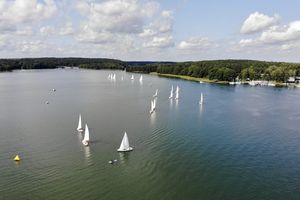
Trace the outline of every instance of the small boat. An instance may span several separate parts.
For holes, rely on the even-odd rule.
[[[134,80],[134,76],[132,74],[131,79],[132,80]]]
[[[14,161],[17,161],[15,162],[21,161],[20,157],[18,156],[20,155],[16,155],[14,159]]]
[[[158,95],[158,89],[156,89],[156,91],[154,95],[153,96],[155,99]]]
[[[49,101],[44,102],[47,104],[49,104]]]
[[[151,100],[150,113],[151,115],[154,111],[154,104],[152,100]]]
[[[202,105],[204,100],[203,97],[203,93],[201,93],[199,104]]]
[[[178,86],[177,85],[175,98],[177,101],[179,98],[179,90],[180,90]]]
[[[152,100],[151,99],[151,103],[150,114],[151,114],[155,111],[156,107],[156,99]]]
[[[89,134],[89,130],[87,124],[85,126],[85,133],[84,137],[82,141],[82,143],[84,146],[88,146],[89,144],[90,139]]]
[[[121,143],[119,149],[116,151],[120,152],[124,152],[131,151],[134,149],[131,147],[130,148],[128,137],[126,132],[125,132]]]
[[[54,88],[51,90],[54,92],[57,90]]]
[[[173,84],[170,92],[169,100],[170,99],[174,98],[173,97]]]
[[[82,123],[81,119],[81,115],[80,113],[79,118],[77,130],[79,132],[83,132]]]
[[[143,76],[141,74],[139,81],[142,82],[143,82]]]

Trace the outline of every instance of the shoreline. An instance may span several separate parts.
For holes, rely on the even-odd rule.
[[[202,83],[218,84],[225,85],[230,85],[230,83],[229,81],[225,81],[211,80],[207,78],[200,78],[183,75],[165,74],[163,74],[155,72],[151,72],[150,75],[155,75],[161,77],[171,78],[180,79],[184,80],[197,82]],[[272,86],[266,86],[269,87],[289,87],[300,88],[300,84],[287,85],[286,83],[280,83],[271,81],[270,82],[275,84]],[[241,84],[243,85],[249,85],[249,82],[251,81],[246,81]]]

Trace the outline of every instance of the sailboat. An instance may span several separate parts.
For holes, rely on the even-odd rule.
[[[132,80],[134,80],[134,76],[132,74],[131,79]]]
[[[175,99],[179,99],[179,90],[180,90],[178,86],[177,86],[176,90],[176,94]]]
[[[158,89],[156,89],[156,91],[154,95],[153,96],[154,98],[157,97],[158,93]]]
[[[199,104],[202,105],[204,100],[203,97],[203,93],[201,93]]]
[[[134,148],[130,147],[128,137],[126,132],[125,132],[121,143],[119,149],[116,150],[119,152],[123,152],[132,151],[133,149]]]
[[[170,92],[169,100],[170,99],[174,98],[173,97],[173,84]]]
[[[77,130],[79,132],[83,132],[82,123],[81,119],[81,115],[80,113],[79,118]]]
[[[89,130],[87,124],[85,126],[85,134],[83,139],[82,142],[83,145],[88,146],[89,144],[90,139],[89,134]]]
[[[139,80],[142,84],[143,80],[143,76],[141,75]]]
[[[154,103],[151,99],[151,102],[150,113],[151,115],[154,111]]]
[[[152,100],[151,99],[151,103],[150,114],[151,114],[155,111],[156,107],[156,99]]]

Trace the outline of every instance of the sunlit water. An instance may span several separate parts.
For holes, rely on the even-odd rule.
[[[130,80],[131,74],[119,71],[67,70],[18,71],[10,73],[0,73],[0,199],[69,199],[154,200],[173,200],[177,199],[200,200],[239,200],[262,199],[279,200],[300,199],[300,89],[279,89],[268,87],[226,86],[206,84],[144,75],[143,85],[138,81],[140,74],[135,74],[135,81]],[[81,142],[83,135],[76,133],[78,116],[81,112],[84,123],[88,123],[92,142],[89,147],[84,147]],[[116,151],[120,144],[124,131],[128,133],[130,143],[134,147],[134,151],[124,154]],[[181,87],[179,101],[168,99],[172,85]],[[159,89],[156,112],[150,116],[150,102],[156,89]],[[108,73],[116,73],[116,82],[107,79]],[[18,153],[22,159],[21,163],[14,163],[13,158]],[[200,106],[198,102],[202,91],[204,95],[204,105]],[[107,163],[111,159],[119,160],[113,165]],[[51,92],[52,88],[56,88],[57,92]]]

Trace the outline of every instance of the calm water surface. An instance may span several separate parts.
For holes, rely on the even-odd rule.
[[[139,75],[135,74],[135,81],[130,81],[131,73],[115,71],[117,78],[116,83],[107,79],[108,74],[114,71],[72,70],[17,71],[12,73],[0,73],[0,199],[26,199],[30,200],[49,199],[73,199],[144,200],[183,200],[248,200],[252,199],[267,200],[289,200],[300,199],[300,89],[280,89],[265,87],[253,87],[239,86],[233,87],[198,83],[146,75],[142,84],[138,81]],[[80,112],[84,123],[88,123],[92,142],[88,148],[81,145],[82,135],[75,132]],[[126,154],[115,152],[120,144],[124,131],[127,131],[131,144],[136,150]],[[155,89],[159,89],[156,114],[149,116],[150,102]],[[167,98],[172,85],[181,87],[180,99],[171,101]],[[201,108],[198,103],[201,91],[204,95],[205,103]],[[17,153],[23,160],[18,164],[12,160]],[[107,164],[110,159],[118,159],[118,163],[114,165]],[[51,92],[52,88],[56,88],[57,92]],[[50,104],[44,104],[48,100]]]

